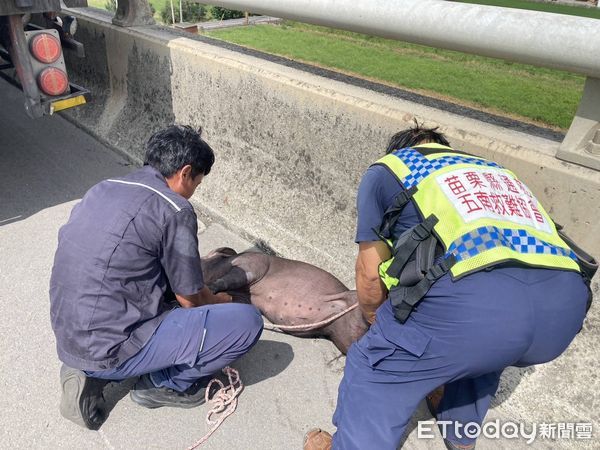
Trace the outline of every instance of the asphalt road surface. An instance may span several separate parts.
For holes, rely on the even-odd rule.
[[[67,220],[72,207],[92,185],[103,179],[123,175],[134,168],[130,163],[59,116],[48,117],[38,120],[28,119],[23,111],[20,92],[0,80],[1,127],[0,133],[0,294],[3,311],[0,328],[0,448],[137,449],[184,449],[206,433],[205,415],[209,408],[205,405],[191,410],[168,409],[147,410],[135,404],[126,396],[120,400],[99,432],[85,430],[63,419],[58,412],[60,394],[58,373],[60,365],[55,352],[55,341],[49,318],[48,285],[59,227]],[[304,432],[316,425],[331,429],[330,418],[334,408],[343,362],[334,346],[326,340],[298,339],[266,330],[256,347],[235,365],[246,387],[239,400],[238,409],[203,447],[213,449],[269,449],[300,448]],[[205,224],[200,235],[201,252],[225,245],[241,250],[253,246],[217,224]]]
[[[207,431],[205,416],[209,406],[186,410],[163,408],[149,411],[133,403],[126,394],[117,390],[113,393],[124,395],[111,412],[109,419],[98,432],[85,430],[63,419],[59,413],[59,363],[55,351],[55,342],[49,319],[48,285],[59,227],[67,220],[72,207],[90,187],[102,179],[124,175],[134,168],[130,163],[59,116],[30,120],[23,113],[21,93],[0,79],[0,306],[2,310],[0,328],[0,448],[55,449],[182,449],[192,444]],[[322,339],[301,339],[265,330],[256,347],[233,366],[240,371],[245,388],[239,399],[238,409],[202,448],[211,449],[301,449],[303,433],[316,426],[332,431],[331,418],[336,403],[337,387],[342,375],[344,359],[330,342]],[[225,245],[241,250],[253,246],[216,223],[205,223],[200,228],[201,253]],[[441,439],[417,440],[415,426],[416,420],[430,418],[422,404],[409,427],[410,433],[406,449],[444,449]],[[479,442],[478,448],[505,448],[506,442]],[[511,442],[511,448],[522,447]]]

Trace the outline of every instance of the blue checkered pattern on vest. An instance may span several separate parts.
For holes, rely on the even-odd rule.
[[[523,254],[547,254],[565,256],[577,260],[575,253],[570,249],[555,246],[539,239],[527,233],[527,231],[522,229],[505,229],[492,226],[483,226],[464,235],[459,238],[449,246],[446,256],[454,255],[457,262],[463,261],[495,247],[506,247]]]
[[[392,154],[396,156],[410,169],[411,173],[402,181],[405,188],[408,189],[417,184],[433,172],[447,166],[458,164],[472,164],[491,167],[502,168],[499,164],[493,162],[460,155],[445,156],[430,160],[412,148],[405,148],[394,151]]]

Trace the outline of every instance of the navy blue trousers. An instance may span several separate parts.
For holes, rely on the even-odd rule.
[[[139,352],[116,368],[86,373],[90,376],[104,379],[117,380],[148,374],[156,386],[170,388],[182,393],[199,379],[211,376],[246,353],[259,340],[263,327],[263,320],[259,311],[252,305],[231,303],[189,308],[177,308],[171,311],[161,323],[151,338]]]
[[[454,282],[447,275],[437,281],[404,325],[396,321],[389,299],[378,309],[375,322],[366,334],[349,349],[343,378],[339,388],[337,408],[332,421],[337,428],[333,441],[333,449],[397,449],[407,424],[418,405],[427,394],[439,386],[445,385],[445,393],[438,411],[438,420],[453,421],[446,438],[458,444],[472,444],[474,439],[458,438],[453,433],[454,423],[482,423],[497,389],[502,371],[509,366],[528,366],[551,361],[564,351],[582,326],[588,292],[581,276],[574,272],[516,267],[502,267],[472,274]]]

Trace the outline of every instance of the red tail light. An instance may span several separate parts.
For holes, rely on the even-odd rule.
[[[61,95],[68,89],[69,85],[67,76],[65,72],[55,67],[47,67],[38,75],[38,83],[40,88],[46,95],[55,96]]]
[[[34,57],[39,61],[46,64],[50,64],[56,62],[61,55],[62,50],[60,41],[54,36],[48,33],[38,33],[30,40],[30,50]]]

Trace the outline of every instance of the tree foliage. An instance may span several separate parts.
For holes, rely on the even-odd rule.
[[[207,12],[210,19],[215,20],[225,20],[239,18],[244,17],[244,12],[240,11],[232,10],[217,6],[209,6]]]
[[[240,11],[232,10],[221,7],[198,3],[192,0],[182,0],[183,22],[198,22],[208,20],[226,20],[244,17],[244,12]],[[168,24],[173,24],[171,6],[171,1],[166,1],[163,6],[160,12],[160,16],[163,23]],[[180,0],[172,0],[175,17],[175,22],[179,22],[180,18],[179,11]],[[116,0],[107,0],[107,2],[111,1],[114,3]]]
[[[207,12],[205,5],[189,0],[182,0],[183,22],[199,22],[204,20]],[[168,24],[172,24],[173,22],[172,17],[171,2],[167,0],[160,12],[160,16],[163,23]],[[175,22],[179,22],[180,17],[179,8],[180,3],[179,0],[172,0],[175,17]]]

